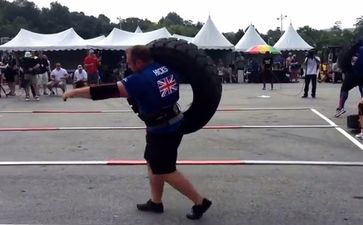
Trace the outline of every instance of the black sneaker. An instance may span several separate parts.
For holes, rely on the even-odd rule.
[[[307,95],[303,95],[302,98],[307,98],[308,96]]]
[[[202,204],[200,205],[194,205],[192,208],[191,213],[187,214],[186,217],[191,220],[195,220],[200,219],[203,215],[209,208],[212,204],[213,203],[209,200],[205,198],[204,197]]]
[[[141,204],[137,204],[137,209],[141,211],[148,212],[159,213],[163,213],[164,210],[163,205],[162,203],[153,203],[151,199],[146,202],[147,203]]]
[[[316,96],[315,95],[311,95],[312,98],[316,98]]]

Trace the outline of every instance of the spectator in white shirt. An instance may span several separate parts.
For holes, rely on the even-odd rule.
[[[76,88],[80,88],[86,86],[87,82],[87,72],[83,69],[82,65],[79,65],[78,64],[77,69],[74,73],[74,87]]]
[[[57,63],[55,64],[56,68],[51,72],[50,76],[51,80],[48,84],[48,87],[51,92],[51,94],[55,94],[54,93],[52,90],[52,88],[56,88],[58,87],[62,89],[63,93],[66,91],[66,80],[68,77],[68,71],[62,68],[60,63]]]
[[[320,60],[316,55],[315,57],[315,52],[314,50],[310,50],[308,53],[306,58],[305,59],[304,63],[306,67],[305,74],[305,82],[304,95],[301,97],[303,98],[308,98],[309,84],[311,80],[312,84],[311,97],[314,98],[316,97],[316,85],[317,75],[319,72],[320,64]]]

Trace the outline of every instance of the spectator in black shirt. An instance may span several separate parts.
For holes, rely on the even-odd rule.
[[[11,92],[7,93],[7,96],[15,96],[15,76],[17,75],[18,71],[17,61],[15,56],[11,53],[5,58],[4,57],[3,64],[7,66],[6,67],[3,71],[6,81],[9,87],[10,91]]]
[[[46,55],[42,53],[40,53],[39,56],[39,58],[37,59],[40,66],[39,68],[39,72],[37,75],[40,87],[44,88],[43,89],[43,95],[48,95],[47,90],[48,89],[47,86],[49,81],[48,77],[48,73],[50,73],[49,68],[50,68],[49,61]]]

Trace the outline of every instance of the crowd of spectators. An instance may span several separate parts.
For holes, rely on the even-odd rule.
[[[63,94],[67,88],[67,84],[71,84],[75,89],[89,85],[95,85],[100,83],[111,82],[121,79],[126,68],[126,64],[121,59],[115,71],[108,71],[109,67],[106,62],[104,67],[102,67],[102,56],[97,54],[93,49],[89,49],[88,53],[76,68],[63,68],[60,62],[51,63],[46,54],[42,52],[35,52],[27,51],[18,58],[14,52],[5,52],[1,55],[0,66],[0,97],[4,96],[9,97],[18,95],[24,97],[25,101],[29,101],[33,99],[40,102],[42,96],[57,95],[59,89]],[[16,91],[17,84],[20,91]],[[105,73],[111,73],[107,77]]]

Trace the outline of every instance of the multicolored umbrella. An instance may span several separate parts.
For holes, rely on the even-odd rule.
[[[266,44],[267,45],[258,45],[251,48],[246,51],[247,53],[252,54],[266,54],[264,53],[268,52],[272,54],[281,54],[281,52],[277,49],[271,46]]]

